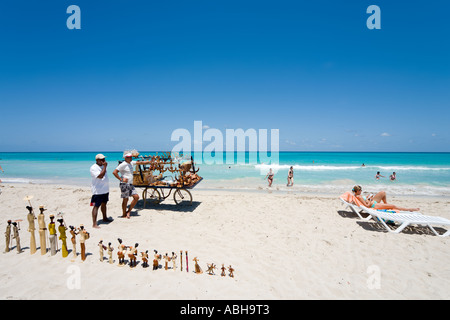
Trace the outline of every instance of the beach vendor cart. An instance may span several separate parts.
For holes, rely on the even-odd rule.
[[[133,185],[137,188],[142,188],[142,198],[144,201],[144,209],[148,202],[155,204],[159,204],[173,193],[173,199],[177,205],[192,205],[192,195],[190,191],[198,185],[204,179],[198,175],[199,168],[196,167],[192,156],[185,156],[169,152],[165,152],[160,155],[149,156],[135,155],[136,160],[149,162],[146,164],[136,164],[133,175]]]

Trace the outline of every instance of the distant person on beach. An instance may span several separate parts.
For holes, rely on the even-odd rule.
[[[294,182],[294,176],[293,167],[291,166],[288,173],[287,182],[287,186],[293,186]]]
[[[272,169],[271,167],[268,173],[265,178],[266,180],[266,177],[269,183],[269,186],[270,188],[273,182],[274,175]]]
[[[413,211],[419,211],[419,208],[405,208],[394,205],[387,202],[387,197],[385,191],[381,191],[374,195],[367,197],[361,195],[362,191],[362,187],[358,185],[353,187],[352,191],[358,199],[365,207],[380,210],[386,209],[387,210]]]
[[[365,167],[365,164],[364,163],[360,166]]]
[[[396,172],[393,172],[391,176],[390,174],[390,180],[392,181],[396,180]]]
[[[377,172],[376,176],[375,177],[377,181],[378,179],[379,181],[380,177],[385,177],[381,175],[380,172]]]
[[[92,180],[91,183],[92,196],[91,201],[91,206],[93,206],[92,213],[93,224],[93,228],[100,228],[97,224],[97,217],[99,208],[100,208],[103,216],[103,222],[111,222],[112,220],[108,219],[107,214],[107,203],[109,200],[109,179],[106,171],[107,163],[103,154],[97,154],[95,158],[96,161],[97,162],[90,167],[90,172]]]

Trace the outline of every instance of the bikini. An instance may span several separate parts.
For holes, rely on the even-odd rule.
[[[375,208],[375,206],[377,203],[374,199],[372,206],[371,204],[371,208]],[[363,198],[366,202],[367,200],[365,196],[364,195]]]

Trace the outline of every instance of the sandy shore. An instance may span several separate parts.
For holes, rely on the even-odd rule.
[[[20,234],[23,253],[17,255],[14,240],[12,252],[0,254],[0,299],[333,299],[450,299],[450,238],[435,237],[427,228],[411,228],[400,234],[387,233],[375,222],[363,222],[344,208],[338,199],[339,194],[332,196],[267,191],[241,192],[221,190],[193,190],[193,206],[186,208],[177,207],[171,197],[158,206],[143,208],[143,201],[139,202],[130,219],[121,219],[121,201],[118,188],[111,187],[108,215],[115,220],[108,224],[100,224],[100,229],[92,229],[90,187],[23,184],[3,184],[0,199],[0,229],[5,230],[7,220],[22,219]],[[46,205],[46,224],[49,214],[63,212],[68,225],[85,225],[91,236],[86,244],[88,255],[86,261],[82,262],[79,255],[73,263],[70,256],[64,259],[59,251],[55,256],[30,253],[26,203],[23,199],[27,195],[33,195],[32,203],[37,214],[39,205]],[[119,236],[127,246],[139,243],[139,251],[176,252],[180,258],[180,250],[189,252],[189,271],[142,268],[141,262],[134,269],[117,266],[117,240]],[[391,202],[405,206],[418,206],[426,214],[437,215],[450,219],[449,200],[445,198],[410,198],[392,197]],[[101,239],[114,245],[114,264],[99,261],[98,243]],[[221,264],[235,268],[235,277],[220,277]],[[207,263],[215,263],[218,267],[214,276],[206,274]],[[194,274],[194,256],[199,259],[203,274]],[[4,236],[0,250],[5,248]],[[39,248],[39,237],[36,231],[37,244]],[[185,254],[182,266],[186,267]]]

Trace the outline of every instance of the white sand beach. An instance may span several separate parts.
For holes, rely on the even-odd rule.
[[[20,237],[23,253],[17,255],[13,239],[11,252],[0,254],[0,299],[263,299],[450,299],[450,238],[437,237],[424,227],[409,228],[400,234],[387,233],[375,221],[363,222],[343,207],[337,196],[273,191],[265,189],[245,192],[221,190],[193,190],[193,206],[186,208],[177,207],[171,197],[159,205],[143,208],[140,200],[130,219],[121,218],[121,200],[118,188],[111,187],[108,215],[115,220],[107,224],[100,223],[100,229],[92,229],[90,187],[26,184],[3,184],[0,199],[0,229],[4,232],[8,220],[22,219]],[[26,202],[23,197],[33,195],[31,202],[37,216],[39,205],[46,205],[46,224],[49,214],[63,212],[67,225],[77,226],[84,224],[91,237],[86,243],[88,257],[83,263],[79,257],[72,263],[71,253],[64,259],[59,251],[54,255],[37,253],[30,255]],[[448,198],[427,198],[389,197],[390,201],[398,205],[420,207],[423,213],[450,218]],[[136,268],[118,267],[117,252],[117,238],[121,238],[127,246],[139,243],[139,252],[149,250],[150,268],[143,268],[139,254]],[[178,256],[178,269],[152,271],[151,264],[154,248],[161,254],[176,252]],[[114,246],[114,264],[108,264],[106,250],[104,262],[99,262],[99,239]],[[234,278],[220,276],[222,263],[235,269]],[[217,264],[214,276],[206,274],[207,263]],[[198,258],[203,274],[194,274],[194,257]],[[185,250],[189,252],[189,272],[186,272]],[[183,272],[180,271],[180,250],[183,250]],[[5,247],[4,235],[1,242],[2,253]],[[68,249],[72,248],[68,232]],[[36,231],[36,241],[39,248],[39,237]]]

